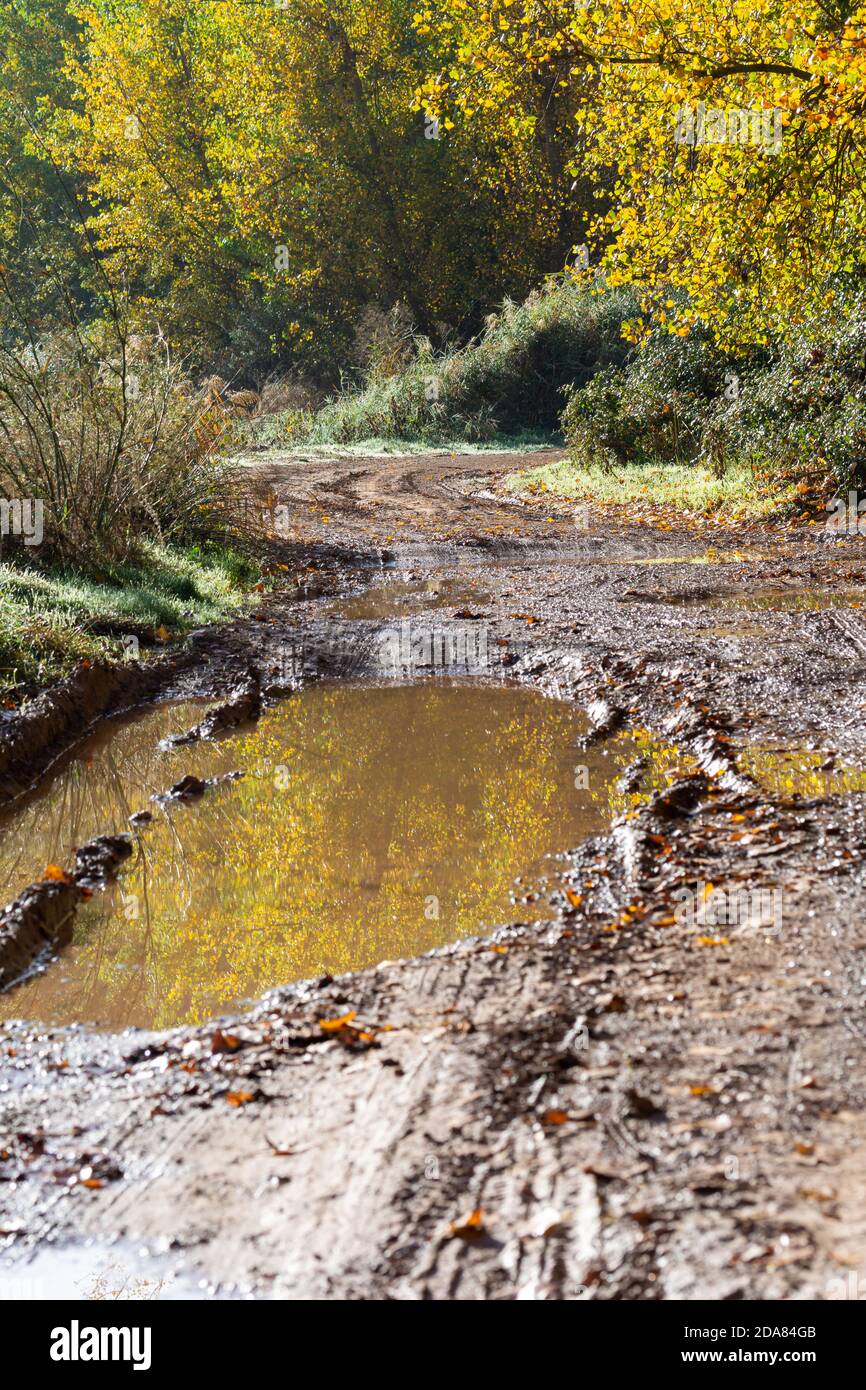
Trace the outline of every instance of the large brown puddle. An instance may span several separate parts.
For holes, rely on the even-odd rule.
[[[511,900],[515,876],[530,884],[552,867],[548,855],[574,847],[624,806],[613,782],[635,751],[625,737],[585,754],[574,746],[584,727],[572,708],[524,689],[438,682],[411,686],[314,686],[269,711],[258,724],[228,740],[159,752],[158,740],[197,721],[200,707],[158,708],[130,722],[108,727],[62,768],[41,795],[4,824],[0,846],[0,882],[6,902],[51,864],[70,865],[74,847],[96,834],[126,829],[129,814],[149,807],[155,819],[140,829],[136,858],[115,887],[80,910],[73,943],[41,973],[0,998],[0,1019],[20,1017],[55,1023],[87,1022],[109,1029],[201,1021],[279,984],[410,956],[521,916]],[[197,803],[158,805],[148,799],[189,772],[207,778],[239,769],[247,775],[212,788]]]

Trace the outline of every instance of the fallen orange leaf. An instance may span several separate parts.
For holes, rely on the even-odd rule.
[[[212,1036],[211,1043],[211,1049],[212,1053],[223,1053],[235,1051],[240,1045],[240,1040],[234,1035],[225,1033],[218,1027]]]
[[[357,1017],[357,1011],[352,1010],[344,1015],[334,1019],[319,1019],[319,1027],[326,1032],[338,1032],[352,1022]]]
[[[226,1099],[231,1106],[239,1107],[254,1100],[253,1093],[246,1091],[229,1091],[226,1096]]]
[[[72,883],[72,876],[59,865],[51,863],[47,865],[43,874],[43,881],[47,881],[67,883]]]
[[[466,1240],[470,1240],[476,1238],[484,1232],[484,1223],[483,1212],[481,1208],[476,1208],[463,1218],[451,1223],[449,1227],[449,1232],[452,1237],[456,1237]]]

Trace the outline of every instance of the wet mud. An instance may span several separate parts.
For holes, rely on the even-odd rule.
[[[0,1277],[26,1280],[29,1261],[92,1239],[98,1248],[146,1248],[158,1267],[170,1247],[193,1285],[230,1297],[581,1299],[838,1298],[866,1268],[864,1067],[866,983],[866,908],[863,713],[866,703],[864,557],[859,540],[828,546],[810,529],[720,535],[624,526],[550,500],[529,511],[497,491],[514,457],[259,461],[249,465],[251,493],[288,504],[294,533],[276,540],[286,580],[250,617],[199,637],[140,692],[79,689],[81,714],[64,716],[75,739],[101,717],[145,697],[233,705],[232,692],[251,680],[263,694],[259,723],[318,683],[472,680],[543,694],[584,720],[573,765],[587,767],[617,737],[630,745],[613,779],[605,775],[605,824],[583,829],[564,822],[543,893],[533,879],[497,921],[410,958],[283,984],[244,1009],[165,1030],[62,1028],[3,1010]],[[160,788],[214,774],[210,761],[255,721],[170,749],[177,773]],[[29,732],[7,730],[7,767],[27,768],[39,719],[55,757],[64,724],[45,698]],[[719,599],[782,588],[803,601],[752,608],[720,625]],[[221,788],[178,808],[194,818]],[[847,604],[810,604],[809,595],[845,593]],[[332,900],[334,932],[346,910]]]

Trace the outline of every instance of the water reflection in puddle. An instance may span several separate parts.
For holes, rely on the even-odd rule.
[[[97,733],[65,760],[44,790],[22,808],[0,811],[0,902],[9,901],[28,883],[40,877],[49,862],[70,867],[75,848],[101,834],[128,830],[128,816],[143,809],[151,809],[150,797],[165,790],[188,771],[207,777],[213,761],[213,745],[194,745],[164,753],[155,746],[162,737],[197,724],[207,706],[200,703],[186,702],[152,708],[146,714],[122,721],[106,721]]]
[[[794,797],[824,797],[836,795],[866,793],[866,770],[849,765],[819,750],[752,747],[740,751],[737,758],[740,769],[752,777],[766,792],[783,799]]]
[[[831,609],[866,609],[866,593],[862,590],[846,588],[833,590],[764,588],[731,593],[679,593],[656,590],[647,593],[630,591],[623,595],[624,601],[655,602],[673,607],[718,610],[733,612],[807,612]],[[734,629],[731,635],[749,635],[750,631],[747,624]],[[763,635],[763,629],[754,627],[753,632]]]
[[[44,1245],[29,1258],[0,1259],[0,1302],[61,1300],[65,1301],[133,1301],[140,1302],[203,1299],[213,1296],[213,1290],[194,1279],[173,1259],[152,1256],[147,1250],[119,1242],[111,1245],[96,1243],[62,1246]]]
[[[326,602],[319,611],[319,615],[346,619],[384,621],[389,620],[405,606],[411,605],[412,614],[436,610],[468,607],[474,610],[487,601],[490,597],[471,583],[445,579],[418,582],[390,580],[373,585],[362,593]]]
[[[618,562],[639,565],[686,565],[739,564],[769,557],[740,552],[733,552],[709,550],[700,554],[658,554],[636,557],[625,557]]]
[[[211,790],[197,803],[159,808],[141,834],[138,857],[115,888],[80,910],[73,944],[42,974],[0,998],[0,1018],[27,1017],[55,1023],[90,1022],[108,1028],[197,1022],[276,985],[419,953],[520,915],[509,900],[514,880],[544,873],[547,855],[573,847],[605,825],[618,802],[612,783],[634,750],[624,738],[582,754],[573,745],[583,726],[571,707],[523,689],[435,682],[392,687],[315,686],[268,712],[256,726],[229,740],[161,753],[155,747],[161,737],[192,722],[189,710],[158,709],[93,742],[6,828],[0,850],[0,877],[10,897],[51,863],[69,864],[73,845],[96,833],[125,828],[128,815],[188,771],[204,777],[244,768],[246,777]],[[588,789],[575,786],[577,765],[588,766]]]
[[[743,611],[802,612],[819,611],[836,608],[859,608],[866,600],[861,590],[795,590],[765,589],[733,594],[707,596],[698,598],[671,596],[664,601],[690,606]]]

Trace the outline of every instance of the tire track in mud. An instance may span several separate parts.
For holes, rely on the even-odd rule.
[[[550,539],[552,535],[568,534],[574,526],[567,515],[553,522],[535,518],[518,500],[478,498],[478,481],[488,483],[515,471],[524,462],[551,463],[564,457],[565,450],[551,448],[526,457],[512,453],[441,454],[372,457],[360,463],[356,455],[337,460],[303,459],[271,453],[264,459],[246,459],[253,487],[260,497],[275,496],[290,508],[313,507],[355,527],[355,539],[371,526],[379,532],[405,528],[430,536],[443,536],[457,529],[517,531],[523,536]]]
[[[57,1193],[51,1155],[33,1160],[15,1190],[0,1193],[24,1228],[15,1245],[48,1238],[176,1242],[179,1256],[207,1280],[285,1297],[558,1299],[820,1297],[853,1259],[866,1269],[863,1036],[854,1029],[864,1000],[853,969],[865,950],[866,883],[841,846],[866,846],[863,805],[844,797],[784,799],[739,776],[736,749],[760,733],[792,746],[811,737],[850,750],[847,714],[837,692],[866,705],[866,674],[841,641],[814,638],[824,619],[768,615],[720,661],[712,610],[674,605],[697,588],[687,566],[660,568],[652,601],[634,595],[647,576],[621,550],[694,553],[704,538],[636,535],[599,523],[585,545],[594,567],[554,544],[574,534],[570,521],[525,517],[519,541],[480,539],[483,528],[513,527],[514,507],[471,495],[515,466],[514,456],[436,457],[339,462],[259,461],[250,470],[260,497],[274,491],[317,512],[298,523],[321,554],[342,544],[360,563],[336,585],[367,580],[397,519],[413,533],[398,555],[425,575],[471,571],[490,593],[490,635],[514,656],[508,675],[587,709],[595,702],[689,750],[704,771],[583,846],[569,847],[561,873],[580,901],[544,927],[515,920],[485,941],[465,942],[426,958],[279,991],[229,1026],[243,1044],[229,1056],[213,1046],[213,1025],[133,1040],[0,1028],[0,1049],[14,1083],[4,1098],[4,1125],[17,1135],[42,1128],[78,1154],[104,1150],[121,1173],[101,1191]],[[692,929],[668,920],[670,892],[679,884],[737,885],[745,876],[791,889],[783,939],[730,930],[726,944],[701,945]],[[303,632],[324,645],[332,628],[310,599],[276,599],[211,654],[231,671]],[[740,569],[701,567],[702,594],[758,585],[767,562],[753,560]],[[320,1034],[318,1021],[353,1010],[371,1025],[375,1044],[362,1048]],[[770,632],[782,641],[773,663],[752,662]],[[453,1231],[473,1207],[484,1213],[478,1233]],[[793,572],[824,563],[787,550]],[[239,1108],[225,1103],[229,1089],[254,1098]],[[829,934],[844,915],[844,943]]]
[[[829,615],[832,622],[853,645],[861,657],[866,658],[866,629],[861,618],[853,613],[846,613],[834,612]]]

